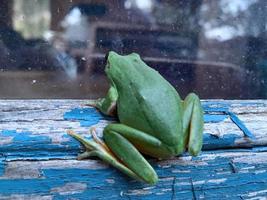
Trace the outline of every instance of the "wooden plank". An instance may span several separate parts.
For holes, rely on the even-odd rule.
[[[88,129],[92,126],[97,127],[99,136],[106,125],[114,120],[103,116],[93,108],[86,106],[89,101],[83,100],[0,100],[0,199],[117,199],[152,199],[156,198],[165,199],[266,199],[267,193],[267,108],[265,100],[242,101],[211,100],[202,102],[205,112],[204,145],[202,153],[197,157],[192,157],[187,154],[171,159],[159,161],[154,159],[149,159],[161,179],[158,184],[152,186],[132,180],[99,160],[93,160],[79,161],[75,160],[77,153],[81,151],[81,145],[66,134],[66,130],[72,129],[89,138]],[[250,139],[244,135],[244,127],[254,135],[256,139]],[[229,113],[232,114],[240,120],[233,120]]]
[[[100,136],[105,125],[110,122],[111,118],[106,118],[93,108],[84,105],[89,102],[85,100],[23,100],[19,101],[15,100],[0,100],[0,150],[8,159],[27,158],[34,158],[67,157],[76,155],[80,148],[80,144],[66,134],[66,130],[72,129],[90,138],[88,131],[90,126],[96,126]],[[266,101],[203,101],[203,105],[205,112],[204,145],[203,150],[262,146],[267,144],[267,114]],[[255,135],[255,140],[245,137],[244,132],[232,121],[227,112],[232,112],[241,120],[247,129]]]
[[[154,198],[167,199],[259,199],[267,196],[267,152],[235,151],[216,151],[214,152],[204,152],[199,157],[193,158],[187,155],[165,161],[159,161],[151,160],[160,178],[159,183],[154,186],[147,185],[130,179],[113,168],[109,168],[103,162],[94,160],[78,161],[70,159],[66,160],[30,161],[10,161],[6,163],[5,171],[0,177],[0,199],[15,197],[25,198],[56,199],[86,199],[90,198],[95,199],[154,199]]]

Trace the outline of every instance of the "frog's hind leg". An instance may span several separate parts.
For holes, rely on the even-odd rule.
[[[146,144],[160,147],[161,143],[158,139],[151,136],[142,132],[122,124],[109,124],[104,130],[104,139],[107,145],[121,162],[128,168],[132,171],[141,179],[146,182],[150,184],[154,184],[158,181],[158,177],[156,173],[152,167],[148,162],[141,154],[137,149],[130,141],[131,139],[137,141],[141,140],[144,145]]]
[[[183,124],[184,144],[188,144],[188,150],[190,154],[195,156],[201,151],[203,140],[203,125],[204,127],[203,111],[199,98],[196,94],[192,93],[190,93],[185,99],[183,103]]]
[[[93,140],[88,140],[84,138],[78,134],[73,131],[70,130],[66,132],[74,138],[83,144],[86,150],[86,151],[78,155],[77,159],[80,160],[85,159],[91,157],[98,157],[108,163],[117,168],[128,175],[133,178],[141,181],[141,179],[132,171],[119,161],[105,144],[95,135],[93,135]]]

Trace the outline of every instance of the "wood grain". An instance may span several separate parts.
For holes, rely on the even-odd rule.
[[[156,198],[165,199],[266,199],[267,191],[267,101],[262,100],[240,101],[211,100],[202,102],[205,112],[204,144],[202,154],[197,157],[192,157],[187,154],[171,159],[159,161],[153,159],[149,159],[161,179],[158,184],[154,186],[147,185],[130,179],[113,168],[98,160],[76,161],[76,156],[82,149],[81,145],[66,134],[66,130],[71,129],[89,138],[88,130],[92,126],[97,128],[99,137],[106,124],[116,120],[111,118],[104,117],[93,108],[86,106],[89,101],[83,100],[0,100],[0,199],[131,199],[152,199]],[[255,139],[247,138],[240,123],[254,135]],[[228,112],[233,113],[240,121],[234,122]]]

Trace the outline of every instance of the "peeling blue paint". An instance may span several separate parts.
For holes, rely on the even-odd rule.
[[[62,136],[70,139],[59,144],[53,144],[50,137],[44,136],[35,135],[29,132],[18,132],[11,130],[4,130],[0,135],[3,134],[14,137],[12,143],[3,145],[0,146],[0,151],[6,156],[7,160],[14,160],[24,158],[36,159],[39,160],[53,158],[75,158],[77,154],[81,151],[82,147],[78,141],[67,135]],[[242,138],[237,134],[227,134],[222,137],[218,137],[208,133],[204,133],[203,142],[203,150],[217,149],[224,148],[228,148],[236,146],[235,140]],[[91,138],[89,133],[87,139]]]
[[[96,121],[80,120],[80,126],[83,127],[88,127],[92,126],[98,123],[99,122],[96,123]]]
[[[267,152],[267,146],[261,146],[259,147],[255,147],[251,149],[251,151],[256,152]]]
[[[11,137],[13,137],[13,142],[17,142],[19,143],[31,141],[32,142],[50,143],[51,143],[51,139],[49,137],[45,136],[35,135],[30,132],[26,131],[22,132],[18,132],[15,130],[4,130],[0,132],[0,135]]]
[[[60,144],[53,144],[51,140],[48,136],[36,135],[33,134],[29,131],[17,132],[14,130],[2,130],[0,134],[1,135],[9,137],[13,137],[12,143],[0,146],[0,152],[3,152],[9,160],[15,159],[21,157],[26,158],[45,159],[49,159],[49,157],[57,158],[58,157],[72,157],[80,151],[82,147],[78,142],[68,135],[64,135],[63,137],[68,137],[69,140]],[[107,117],[98,112],[95,108],[76,108],[64,114],[64,120],[76,120],[80,121],[81,126],[85,126],[88,127],[92,125],[97,124],[99,120],[104,119],[109,120],[114,118]],[[204,109],[207,114],[204,115],[205,122],[216,123],[224,120],[228,118],[229,108],[230,104],[228,103],[204,102],[203,105]],[[215,137],[209,134],[204,134],[204,142],[203,149],[210,149],[227,148],[235,146],[235,140],[241,138],[234,133],[220,138]],[[242,130],[245,130],[244,126]]]
[[[205,123],[209,123],[213,122],[214,123],[223,121],[229,117],[228,115],[222,114],[205,114],[204,117],[204,121]]]
[[[216,102],[210,101],[212,102],[202,102],[203,110],[206,112],[223,112],[228,111],[231,104],[224,102],[219,102],[221,101]]]
[[[3,176],[5,167],[5,164],[3,158],[0,157],[0,177]],[[1,155],[0,154],[0,156],[1,156]]]
[[[221,137],[216,136],[211,134],[205,133],[203,136],[203,150],[217,149],[221,149],[228,148],[236,146],[235,140],[242,138],[239,135],[235,134],[230,134],[224,135]]]
[[[207,165],[184,165],[174,164],[168,168],[157,166],[154,159],[151,162],[160,177],[170,178],[166,180],[162,180],[155,186],[143,191],[149,193],[133,194],[133,190],[141,189],[150,186],[130,179],[113,168],[95,170],[74,168],[65,170],[63,165],[62,169],[41,169],[42,177],[34,179],[0,180],[0,193],[7,196],[13,194],[49,194],[54,195],[54,199],[64,199],[68,198],[87,199],[119,199],[153,199],[157,198],[166,199],[171,199],[174,195],[176,199],[192,199],[193,195],[191,182],[202,181],[207,181],[202,184],[194,184],[193,186],[196,197],[205,196],[205,198],[217,197],[216,199],[223,197],[236,198],[240,195],[246,194],[249,191],[254,192],[266,189],[267,185],[267,172],[263,172],[259,174],[255,173],[255,170],[260,170],[267,169],[267,163],[255,164],[235,163],[236,167],[240,169],[247,166],[247,173],[222,173],[225,172],[231,172],[231,167],[229,164],[231,158],[217,157],[215,159],[207,160]],[[73,194],[62,195],[56,192],[52,192],[53,188],[64,186],[67,183],[83,183],[87,185],[87,189],[79,193]],[[208,180],[215,180],[218,179],[226,179],[220,183],[212,182],[208,182]],[[182,171],[186,171],[186,173],[174,173],[175,170]],[[197,157],[195,159],[196,163],[201,160]],[[107,179],[113,180],[113,182],[108,182]],[[161,192],[163,193],[158,195],[155,194]],[[179,184],[182,182],[187,184]]]
[[[160,177],[169,177],[169,179],[160,181],[156,186],[144,191],[148,194],[131,195],[133,190],[144,188],[149,186],[130,179],[113,168],[95,170],[74,168],[72,169],[56,169],[40,169],[40,173],[43,177],[32,179],[25,179],[5,180],[1,179],[4,173],[7,161],[23,159],[28,158],[36,160],[63,159],[74,159],[82,146],[74,139],[67,135],[62,136],[70,139],[60,144],[53,144],[51,140],[48,136],[36,135],[29,131],[17,132],[14,130],[1,130],[0,136],[12,137],[12,143],[0,146],[0,190],[0,194],[8,196],[14,194],[28,194],[53,195],[54,199],[125,199],[194,199],[193,193],[198,200],[201,197],[205,199],[241,199],[243,195],[249,192],[254,192],[262,190],[266,190],[267,186],[267,167],[267,163],[254,164],[240,163],[234,163],[237,169],[247,168],[247,172],[237,173],[221,173],[232,171],[230,163],[230,158],[217,157],[213,160],[206,160],[207,165],[184,165],[174,164],[167,168],[163,168],[157,165],[154,160],[151,161]],[[230,133],[220,137],[205,133],[204,136],[204,146],[203,150],[208,150],[212,149],[214,151],[206,151],[205,154],[213,154],[215,149],[221,149],[215,152],[217,153],[234,150],[224,149],[236,146],[235,141],[241,138],[238,134]],[[108,119],[93,108],[77,109],[64,113],[64,120],[76,120],[80,122],[81,126],[90,126],[96,124],[102,119]],[[229,114],[230,103],[224,102],[204,102],[203,105],[205,112],[205,122],[219,122],[225,120],[231,113]],[[74,183],[83,183],[87,185],[87,189],[79,193],[67,195],[62,195],[57,192],[52,192],[52,188],[62,187],[67,183]],[[258,147],[250,150],[249,152],[265,152],[267,147]],[[206,182],[213,179],[223,179],[226,179],[223,183]],[[207,181],[201,184],[192,185],[191,181]],[[188,171],[185,173],[174,173],[175,170]],[[235,149],[234,152],[241,151],[249,151],[242,149]],[[194,161],[201,161],[200,157],[196,157]],[[111,179],[116,183],[108,182],[106,179]],[[181,181],[189,184],[180,185]],[[263,170],[258,174],[255,170]],[[239,121],[232,121],[238,125]],[[243,126],[240,129],[246,132]],[[250,106],[256,105],[251,103]]]
[[[2,130],[0,133],[0,135],[10,137],[11,136],[15,137],[18,133],[14,130]]]
[[[18,132],[14,130],[4,130],[0,131],[0,135],[11,137],[13,136],[12,143],[8,144],[0,145],[0,152],[5,155],[8,160],[18,159],[25,158],[46,159],[56,157],[71,157],[78,154],[77,153],[81,148],[80,143],[71,137],[67,135],[64,137],[69,137],[69,141],[62,142],[61,144],[53,144],[51,138],[47,136],[35,135],[28,131],[26,132]]]
[[[256,139],[253,133],[250,131],[248,129],[244,124],[234,113],[230,112],[228,112],[229,115],[231,119],[240,129],[245,135],[246,136],[252,139]]]
[[[220,101],[222,100],[216,101],[215,100],[213,101],[206,100],[201,102],[203,107],[212,109],[212,108],[216,109],[224,109],[228,110],[228,109],[233,107],[234,106],[239,105],[245,107],[245,106],[254,107],[265,107],[266,105],[267,104],[263,102],[259,102],[253,101],[254,102],[238,101],[234,102],[231,100],[226,100]]]
[[[64,119],[67,120],[87,120],[98,119],[102,118],[102,115],[94,108],[75,108],[70,111],[65,113],[64,115]]]
[[[65,113],[64,116],[64,120],[79,120],[82,127],[83,126],[87,127],[97,124],[100,120],[105,119],[107,120],[111,118],[103,115],[94,108],[75,108],[70,111]]]
[[[204,102],[202,103],[205,114],[204,117],[204,121],[207,122],[218,122],[222,121],[227,118],[228,115],[234,124],[235,123],[238,127],[244,134],[246,136],[250,138],[251,139],[256,139],[254,135],[245,125],[238,117],[238,116],[234,114],[235,113],[229,111],[229,109],[231,106],[232,105],[225,102],[224,103],[220,102],[216,103],[214,102]],[[244,103],[241,105],[255,105],[255,103]],[[259,104],[262,106],[265,104]],[[213,106],[216,105],[215,107]]]
[[[130,182],[130,179],[118,173],[115,169],[106,170],[98,169],[100,170],[78,169],[46,169],[42,170],[43,177],[36,179],[16,179],[16,181],[12,180],[0,180],[0,192],[2,195],[19,194],[31,194],[35,193],[44,194],[48,194],[50,193],[56,196],[60,197],[60,194],[50,191],[54,188],[64,186],[68,182],[83,183],[87,183],[87,190],[75,195],[81,198],[98,196],[99,197],[104,196],[108,197],[114,195],[118,197],[120,194],[120,190],[115,193],[117,189],[113,189],[105,194],[103,194],[103,189],[106,187],[112,187],[112,185],[104,180],[109,179],[115,179],[116,182],[127,187],[127,182]],[[102,188],[101,191],[97,189]],[[72,195],[68,195],[67,196],[72,197]],[[124,188],[118,188],[119,190]],[[66,195],[61,195],[65,197]]]

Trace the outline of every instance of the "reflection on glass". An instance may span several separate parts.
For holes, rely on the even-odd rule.
[[[139,53],[148,64],[157,70],[172,83],[182,96],[192,91],[197,92],[201,98],[222,98],[229,99],[252,98],[267,98],[267,62],[266,21],[267,2],[263,0],[204,0],[200,1],[190,0],[112,0],[108,1],[100,0],[96,1],[86,0],[2,0],[0,7],[0,98],[94,98],[102,96],[106,93],[109,84],[104,73],[105,61],[105,54],[111,50],[124,54],[135,52]]]

